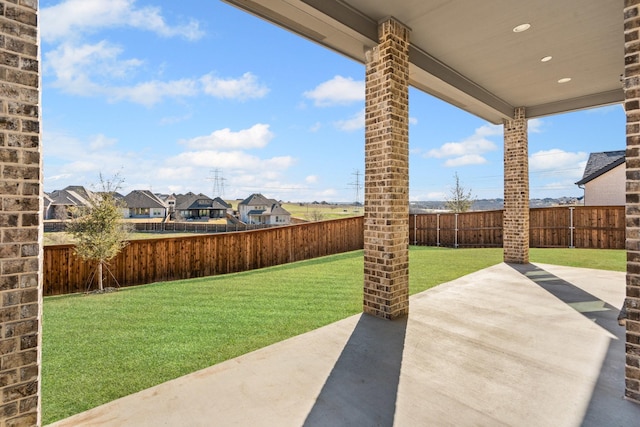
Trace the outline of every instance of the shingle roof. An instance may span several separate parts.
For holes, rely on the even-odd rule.
[[[214,200],[207,196],[203,194],[195,194],[191,192],[185,194],[181,194],[175,195],[176,202],[175,207],[176,210],[205,209],[226,209],[226,207],[219,207],[215,206]]]
[[[591,153],[587,162],[583,176],[581,180],[575,183],[577,185],[582,185],[592,180],[618,166],[624,163],[625,159],[625,150],[620,150],[618,151]]]
[[[81,186],[69,186],[64,189],[52,191],[49,195],[51,199],[50,205],[75,206],[91,206],[91,200],[96,197],[92,192]]]
[[[217,198],[213,199],[213,207],[217,209],[230,209],[232,206],[225,201],[219,197],[215,197]],[[218,206],[219,204],[219,208]]]
[[[269,206],[277,201],[272,199],[268,199],[260,193],[255,193],[250,196],[239,203],[240,205],[253,206]]]
[[[271,207],[271,215],[290,215],[290,213],[281,206],[278,204]]]
[[[128,208],[166,208],[165,203],[149,190],[134,190],[124,197],[124,201]]]

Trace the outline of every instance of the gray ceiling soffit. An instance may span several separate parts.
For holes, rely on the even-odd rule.
[[[292,32],[300,35],[312,41],[320,43],[326,38],[323,34],[312,30],[287,17],[251,0],[222,0],[256,16]]]
[[[514,107],[509,104],[460,74],[451,68],[414,46],[410,46],[409,51],[410,62],[419,68],[448,84],[462,91],[503,115],[507,118],[513,118],[514,111]]]
[[[532,118],[545,116],[591,108],[607,105],[618,104],[624,102],[624,92],[621,87],[620,89],[601,93],[594,94],[578,98],[570,99],[541,105],[526,107],[526,117]]]
[[[301,1],[335,20],[348,28],[350,28],[370,40],[375,44],[378,40],[378,26],[376,21],[345,5],[346,4],[331,0],[301,0]]]

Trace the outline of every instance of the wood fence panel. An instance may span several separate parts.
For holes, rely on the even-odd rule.
[[[538,208],[530,210],[530,247],[570,247],[570,228],[571,210],[568,208]]]
[[[576,207],[574,211],[575,242],[574,245],[579,248],[608,248],[625,249],[625,216],[624,207],[620,206],[614,207]]]
[[[253,231],[246,231],[131,241],[108,266],[115,279],[105,270],[104,285],[108,287],[123,286],[133,286],[161,281],[182,279],[237,272],[363,248],[363,216],[343,219],[278,227],[261,228]],[[73,244],[44,247],[43,271],[44,295],[51,295],[84,292],[95,266],[75,256]]]
[[[625,249],[625,214],[623,206],[598,207],[580,207],[535,208],[530,210],[530,247],[564,247],[618,249]],[[457,247],[501,247],[503,243],[502,224],[504,211],[480,211],[458,214],[442,213],[410,215],[410,242],[417,245]]]
[[[498,247],[502,246],[502,211],[481,211],[479,212],[470,212],[458,214],[457,222],[458,236],[458,247]]]

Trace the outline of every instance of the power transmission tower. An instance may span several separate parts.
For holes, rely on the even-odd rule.
[[[362,189],[362,184],[361,186],[360,181],[361,171],[357,170],[351,174],[355,177],[355,181],[348,184],[355,189],[355,205],[358,206],[360,205],[359,201],[360,195],[360,189]]]
[[[220,169],[215,169],[211,171],[213,173],[213,177],[208,178],[208,180],[213,181],[213,197],[220,197],[224,198],[224,181],[226,180],[222,175]]]

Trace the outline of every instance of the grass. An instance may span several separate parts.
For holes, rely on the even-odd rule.
[[[74,295],[44,298],[42,385],[43,423],[47,424],[118,398],[336,321],[361,312],[363,258],[362,251],[348,253],[238,274],[162,283],[123,289],[119,292],[101,295]],[[410,253],[410,292],[416,293],[502,261],[502,249],[450,249],[412,246]],[[613,269],[625,271],[625,251],[531,249],[531,261]]]

